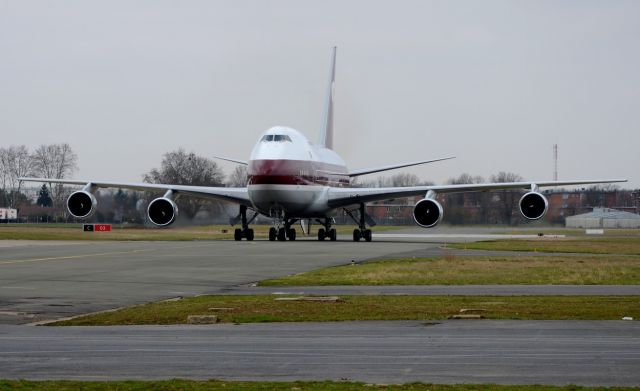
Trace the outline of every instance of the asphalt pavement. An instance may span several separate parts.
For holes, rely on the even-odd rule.
[[[129,379],[168,379],[172,378],[287,381],[300,380],[350,380],[377,383],[403,383],[407,382],[458,383],[620,385],[640,385],[640,323],[631,321],[516,321],[461,320],[436,322],[400,321],[372,322],[228,324],[205,326],[36,327],[0,325],[0,378],[98,380]]]

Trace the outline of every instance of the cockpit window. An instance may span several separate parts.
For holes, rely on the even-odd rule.
[[[273,135],[269,134],[264,136],[263,137],[261,141],[266,142],[273,142],[271,141],[280,142],[286,142],[284,141],[292,142],[291,138],[287,135]]]

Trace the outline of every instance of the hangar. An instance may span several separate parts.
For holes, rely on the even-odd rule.
[[[592,212],[574,216],[566,217],[566,227],[573,228],[640,228],[640,215],[628,212],[607,208],[594,208]]]

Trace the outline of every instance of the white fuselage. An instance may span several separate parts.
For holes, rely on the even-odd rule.
[[[277,126],[264,131],[252,151],[248,166],[248,194],[253,205],[260,213],[273,217],[301,218],[326,217],[331,211],[327,201],[327,192],[330,187],[345,187],[349,185],[349,179],[345,162],[332,150],[314,145],[300,132],[291,128]]]

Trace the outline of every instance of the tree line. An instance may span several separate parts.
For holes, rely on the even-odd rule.
[[[78,156],[67,143],[43,145],[31,152],[23,145],[0,148],[0,206],[18,207],[32,204],[31,197],[25,195],[19,177],[33,176],[60,179],[69,178],[78,169]],[[248,178],[245,165],[237,165],[227,178],[220,166],[213,160],[182,149],[164,153],[159,167],[153,168],[141,176],[145,182],[218,187],[224,186],[239,187],[246,186]],[[517,208],[522,192],[515,190],[501,190],[491,192],[457,193],[445,194],[439,198],[446,210],[445,221],[451,223],[490,223],[513,224],[518,217]],[[97,221],[129,221],[139,223],[144,221],[146,214],[146,205],[159,194],[120,190],[102,189],[95,194],[100,206],[96,217]],[[228,216],[235,212],[227,203],[188,196],[176,198],[182,220],[192,220],[200,213],[206,216]],[[51,207],[51,214],[60,219],[68,218],[63,202],[71,191],[70,187],[53,184],[43,184],[38,190],[36,204],[45,207]],[[403,172],[370,180],[359,178],[352,182],[352,186],[373,187],[389,187],[430,185],[434,182],[422,180],[417,175]],[[509,172],[500,172],[487,178],[465,174],[448,180],[447,184],[463,184],[493,182],[513,182],[522,181],[521,175]],[[585,201],[596,206],[604,191],[615,189],[610,187],[591,187],[586,191]],[[394,199],[386,204],[398,204]]]
[[[41,145],[32,152],[24,145],[0,147],[0,206],[18,207],[22,204],[31,202],[22,192],[23,183],[17,178],[33,176],[57,179],[67,178],[77,170],[78,156],[67,143]],[[63,185],[49,185],[48,191],[53,204],[60,203],[64,192]]]

